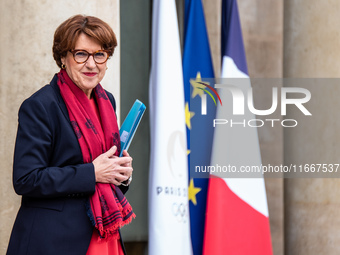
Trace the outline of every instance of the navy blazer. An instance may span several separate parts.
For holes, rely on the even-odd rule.
[[[22,202],[12,232],[7,252],[8,255],[61,255],[85,255],[91,239],[93,228],[87,215],[85,205],[88,196],[94,193],[96,181],[95,180],[94,165],[90,163],[84,164],[80,147],[76,136],[71,125],[66,106],[61,96],[57,81],[57,75],[55,75],[50,84],[42,88],[22,103],[19,112],[19,121],[14,155],[13,176],[13,183],[16,193],[22,196]],[[107,92],[110,100],[115,110],[115,101],[113,95]],[[128,188],[121,186],[121,190],[125,193]]]

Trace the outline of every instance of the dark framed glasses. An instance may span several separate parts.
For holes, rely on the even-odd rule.
[[[102,64],[106,62],[108,60],[109,56],[109,55],[108,51],[104,50],[99,50],[93,53],[90,53],[85,50],[80,50],[76,49],[74,50],[70,50],[70,51],[73,55],[74,60],[79,64],[85,63],[91,55],[92,56],[93,56],[94,61],[98,64]]]

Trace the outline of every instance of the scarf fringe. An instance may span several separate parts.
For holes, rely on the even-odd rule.
[[[112,226],[109,228],[105,229],[102,227],[101,226],[99,230],[97,227],[97,229],[99,236],[98,240],[100,241],[103,240],[118,239],[120,238],[118,230],[122,227],[122,226],[127,225],[137,216],[133,213],[129,218],[124,221],[121,221],[116,223]],[[132,213],[132,210],[131,211]]]
[[[85,203],[86,211],[92,225],[98,232],[98,241],[104,240],[107,239],[119,239],[118,229],[119,229],[124,226],[130,224],[133,219],[137,216],[133,213],[132,207],[123,209],[121,205],[119,203],[120,210],[122,210],[122,214],[123,218],[127,216],[128,216],[128,218],[124,220],[117,222],[109,228],[105,229],[104,228],[103,226],[99,227],[94,218],[93,212],[91,208],[90,202],[89,198]],[[129,216],[127,215],[132,214]]]

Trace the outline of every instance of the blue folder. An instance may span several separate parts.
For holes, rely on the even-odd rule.
[[[122,125],[120,129],[120,133],[121,147],[120,157],[122,156],[123,152],[123,150],[128,150],[129,147],[136,131],[139,124],[145,111],[146,107],[142,102],[137,99],[131,108]]]

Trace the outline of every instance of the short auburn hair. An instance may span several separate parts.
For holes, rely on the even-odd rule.
[[[53,49],[53,56],[58,66],[61,67],[62,63],[60,58],[66,57],[68,51],[74,49],[77,40],[80,34],[83,33],[88,36],[97,40],[104,50],[108,50],[109,56],[112,56],[117,45],[117,40],[115,34],[109,25],[105,22],[98,18],[92,16],[80,15],[76,15],[71,17],[62,23],[56,30],[54,36]]]

